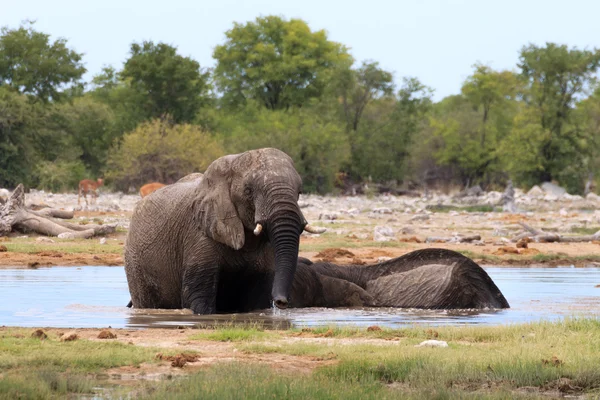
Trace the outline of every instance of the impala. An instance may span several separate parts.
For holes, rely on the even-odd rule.
[[[88,204],[86,195],[91,192],[92,194],[92,205],[98,197],[97,188],[103,185],[103,179],[100,178],[95,181],[87,179],[79,181],[78,204],[80,204],[80,198],[82,193],[86,203],[86,205]]]
[[[143,185],[140,189],[140,195],[142,198],[163,187],[167,185],[157,182],[153,182]]]

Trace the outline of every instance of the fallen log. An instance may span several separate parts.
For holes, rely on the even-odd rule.
[[[74,211],[61,210],[49,208],[44,208],[36,211],[30,210],[28,211],[32,213],[41,217],[48,217],[64,219],[70,219],[74,218]]]
[[[25,206],[25,196],[23,184],[19,184],[10,197],[0,209],[0,236],[7,235],[14,229],[20,231],[32,231],[43,235],[70,238],[90,238],[94,236],[115,232],[117,225],[79,225],[53,219],[51,215],[62,216],[69,216],[68,212],[58,212],[63,210],[57,210],[44,212],[27,210]]]
[[[575,243],[588,242],[600,240],[600,231],[598,231],[592,235],[568,236],[564,236],[554,233],[550,233],[533,227],[521,221],[519,223],[526,231],[515,236],[512,240],[514,242],[527,238],[534,242],[543,243],[559,242],[568,243]]]

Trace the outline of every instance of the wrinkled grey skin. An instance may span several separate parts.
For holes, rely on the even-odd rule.
[[[301,187],[301,180],[290,157],[276,149],[266,148],[223,157],[213,162],[203,175],[193,176],[165,187],[142,199],[134,210],[125,250],[125,269],[133,306],[137,308],[189,308],[196,314],[210,314],[218,312],[247,311],[250,304],[255,308],[269,308],[272,299],[279,308],[287,308],[289,293],[297,264],[299,237],[306,223],[297,203]],[[257,237],[253,232],[258,222],[264,227]]]
[[[464,309],[509,308],[509,304],[487,273],[472,260],[456,252],[443,249],[424,249],[411,252],[405,255],[379,264],[363,266],[340,266],[323,262],[314,263],[304,258],[300,258],[291,292],[290,307],[340,307],[363,306],[435,309]]]

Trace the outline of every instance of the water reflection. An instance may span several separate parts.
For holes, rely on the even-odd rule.
[[[600,268],[577,269],[572,267],[550,268],[485,268],[512,306],[510,310],[466,310],[434,311],[387,308],[357,309],[331,309],[321,308],[274,310],[269,309],[247,314],[230,314],[211,316],[195,316],[188,310],[132,310],[125,307],[129,299],[129,295],[123,267],[54,267],[37,269],[10,269],[0,270],[0,325],[18,326],[69,327],[129,327],[133,328],[150,327],[209,326],[231,323],[240,324],[257,323],[274,328],[286,328],[292,326],[347,325],[364,326],[375,325],[397,327],[415,324],[497,324],[556,319],[568,315],[600,315],[600,289],[594,286],[600,282]]]

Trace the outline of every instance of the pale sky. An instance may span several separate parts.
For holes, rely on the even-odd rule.
[[[17,27],[23,19],[37,19],[36,29],[51,34],[53,38],[64,37],[76,51],[85,53],[84,60],[87,70],[86,81],[99,72],[104,65],[112,65],[119,70],[127,57],[130,43],[145,40],[161,41],[177,46],[181,54],[194,58],[204,67],[214,66],[212,53],[215,46],[224,42],[224,32],[231,28],[234,22],[246,22],[260,15],[278,15],[305,20],[313,30],[326,29],[330,39],[347,45],[357,61],[368,59],[379,61],[383,68],[393,72],[397,83],[405,76],[413,76],[434,89],[436,101],[448,95],[459,93],[463,81],[472,71],[473,63],[482,62],[496,69],[516,69],[519,49],[529,43],[542,45],[547,41],[590,49],[600,46],[600,1],[596,0],[379,0],[294,0],[213,0],[143,0],[0,0],[0,26]]]

